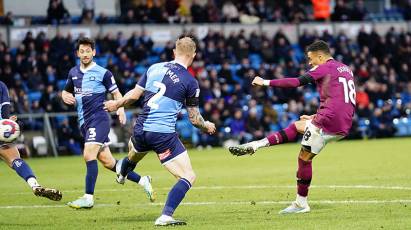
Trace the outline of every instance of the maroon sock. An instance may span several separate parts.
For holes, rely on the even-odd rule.
[[[275,145],[288,142],[290,141],[294,141],[296,138],[298,133],[296,128],[295,123],[293,123],[284,129],[269,135],[267,138],[270,144],[271,145]]]
[[[308,192],[312,177],[312,161],[305,161],[299,158],[298,157],[298,162],[297,181],[297,191],[300,196],[302,196],[306,197],[308,194]]]

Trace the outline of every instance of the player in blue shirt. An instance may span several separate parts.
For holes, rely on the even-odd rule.
[[[12,143],[0,143],[0,158],[6,162],[8,166],[15,170],[18,175],[25,180],[32,189],[33,193],[37,196],[45,197],[51,200],[58,201],[62,199],[62,194],[59,190],[55,189],[42,187],[38,182],[33,172],[29,166],[24,160],[20,158],[20,154],[16,146]],[[11,108],[9,95],[7,87],[1,80],[0,82],[0,119],[10,119],[16,122],[17,118],[16,116],[10,116],[10,112]]]
[[[132,137],[129,142],[129,155],[123,161],[120,174],[116,180],[120,183],[124,183],[124,178],[135,168],[137,163],[151,150],[155,151],[160,161],[168,171],[179,180],[170,191],[161,216],[155,222],[155,226],[178,225],[185,225],[185,222],[176,220],[172,217],[173,213],[195,181],[196,177],[191,165],[190,159],[184,146],[180,140],[175,130],[176,119],[184,103],[188,111],[190,120],[193,125],[205,132],[212,134],[215,132],[215,124],[204,120],[199,111],[199,95],[200,91],[197,80],[187,71],[187,67],[190,66],[196,54],[195,52],[196,48],[195,42],[189,37],[182,37],[176,41],[176,47],[174,50],[175,60],[170,62],[165,62],[152,65],[141,78],[134,89],[130,91],[122,98],[105,102],[105,108],[109,111],[115,111],[122,106],[129,105],[138,100],[144,93],[144,103],[143,110],[139,116],[135,124]]]
[[[63,101],[67,104],[76,106],[78,114],[78,119],[82,134],[85,139],[84,151],[83,155],[87,168],[85,192],[84,196],[67,204],[73,208],[92,208],[94,204],[93,194],[98,173],[97,159],[102,163],[104,167],[115,172],[120,170],[121,162],[116,160],[112,155],[108,147],[109,141],[108,135],[110,130],[110,118],[108,113],[103,110],[103,105],[107,92],[111,93],[115,99],[119,99],[123,97],[119,91],[113,76],[111,72],[93,62],[93,58],[96,54],[94,41],[88,38],[80,38],[76,46],[77,55],[80,59],[80,65],[73,67],[69,72],[67,82],[62,94]],[[154,195],[151,183],[151,177],[147,176],[142,177],[136,173],[128,174],[127,179],[139,184],[143,187],[148,196],[153,203]],[[121,124],[126,124],[126,118],[123,107],[116,109]]]

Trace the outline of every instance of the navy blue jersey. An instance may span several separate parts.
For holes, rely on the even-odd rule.
[[[83,72],[79,65],[72,68],[69,72],[65,90],[69,92],[74,92],[76,101],[76,104],[80,126],[88,122],[98,116],[108,117],[108,113],[102,108],[104,107],[103,103],[105,100],[107,92],[112,92],[118,88],[111,72],[104,68],[94,63]]]
[[[174,62],[163,62],[151,66],[141,78],[137,84],[142,89],[145,91],[144,98],[144,104],[142,113],[138,117],[135,127],[135,130],[165,133],[171,133],[175,132],[175,128],[177,116],[181,109],[186,99],[198,97],[200,92],[199,86],[197,80],[188,72],[186,68],[179,64]]]
[[[6,105],[10,105],[10,101],[8,89],[6,85],[1,81],[0,82],[0,114],[0,119],[3,119],[2,114],[3,114],[2,107]]]

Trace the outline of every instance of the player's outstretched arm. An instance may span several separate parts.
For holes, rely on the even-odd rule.
[[[137,84],[136,87],[125,94],[124,97],[115,100],[111,100],[104,102],[104,109],[109,112],[116,111],[121,107],[123,107],[131,104],[138,100],[144,92]]]
[[[271,80],[266,80],[258,76],[253,79],[252,84],[252,85],[257,86],[269,86],[283,88],[293,88],[305,85],[310,83],[314,80],[309,76],[304,75],[297,78],[287,78]]]
[[[187,110],[189,115],[190,122],[196,127],[203,131],[204,132],[211,134],[215,133],[216,129],[215,124],[211,122],[207,121],[205,121],[201,114],[200,115],[199,108],[196,106],[187,106]]]

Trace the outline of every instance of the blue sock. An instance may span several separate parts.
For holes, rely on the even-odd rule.
[[[122,176],[126,176],[132,171],[133,171],[136,166],[137,163],[133,162],[128,159],[128,157],[125,157],[123,160],[121,167],[120,173]]]
[[[138,183],[140,181],[141,177],[140,175],[133,171],[132,171],[128,173],[127,178],[127,179],[136,183]]]
[[[97,160],[86,161],[87,170],[86,179],[86,184],[85,193],[88,194],[94,194],[94,191],[97,178],[98,174],[98,169]]]
[[[165,206],[162,213],[164,215],[172,216],[175,210],[181,202],[185,196],[187,192],[191,187],[191,183],[187,180],[183,178],[181,178],[174,186],[169,193],[168,196]]]
[[[34,174],[29,166],[24,160],[19,158],[20,159],[15,159],[12,163],[12,168],[16,171],[18,175],[26,181],[30,178],[33,177],[35,178]]]
[[[127,179],[136,183],[138,183],[140,181],[141,177],[140,175],[133,171],[132,171],[128,173],[127,178]],[[116,172],[116,166],[118,162],[118,160],[116,160],[116,163],[113,168],[110,169],[111,171]]]

